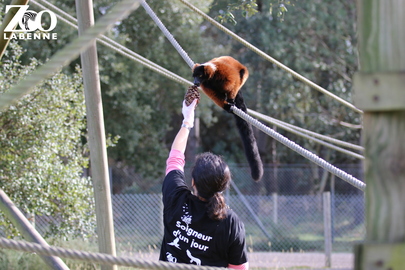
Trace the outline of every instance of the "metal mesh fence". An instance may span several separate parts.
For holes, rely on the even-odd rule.
[[[239,195],[227,195],[227,203],[239,216],[245,224],[248,251],[252,252],[259,251],[324,251],[324,232],[322,195],[286,196],[275,195],[269,196],[245,196],[243,201]],[[160,194],[131,194],[127,195],[114,195],[113,200],[116,240],[123,252],[147,252],[159,250],[162,234],[162,207]],[[364,224],[363,195],[334,195],[332,199],[331,208],[332,218],[333,252],[351,252],[353,244],[364,239]],[[256,216],[267,233],[263,232],[254,216]]]
[[[163,207],[161,194],[129,194],[125,195],[113,195],[113,212],[114,222],[116,241],[118,245],[123,251],[131,253],[135,252],[156,251],[160,246],[163,234]]]
[[[264,178],[261,182],[255,183],[249,178],[250,168],[232,167],[233,181],[240,192],[236,192],[235,187],[231,187],[225,194],[226,202],[239,216],[245,225],[248,252],[285,251],[323,252],[325,243],[324,236],[325,229],[324,222],[323,195],[320,191],[313,195],[296,195],[301,191],[308,191],[308,182],[312,186],[312,190],[317,190],[313,186],[322,179],[323,172],[314,172],[313,168],[275,168],[266,168]],[[112,195],[115,235],[117,247],[117,254],[154,253],[159,251],[163,233],[162,206],[161,194],[154,186],[148,193],[124,194]],[[328,186],[331,191],[331,206],[330,210],[332,223],[332,244],[333,252],[352,252],[353,244],[362,241],[365,236],[364,213],[364,194],[350,188],[345,194],[339,194],[333,190],[342,189],[342,185],[337,178],[332,186],[330,178]],[[45,237],[58,224],[57,217],[37,216],[35,222],[37,230]],[[278,193],[267,191],[275,189],[270,185],[278,185]],[[277,178],[276,181],[266,181],[269,177]],[[360,173],[352,167],[352,173]],[[186,178],[190,172],[186,169]]]

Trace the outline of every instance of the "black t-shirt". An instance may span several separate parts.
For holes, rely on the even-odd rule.
[[[245,246],[245,231],[243,223],[239,220],[238,216],[230,209],[227,210],[227,217],[219,221],[210,219],[206,212],[206,202],[201,201],[195,196],[191,194],[184,181],[184,172],[177,170],[173,170],[168,173],[163,183],[164,223],[164,235],[160,255],[160,260],[164,261],[202,265],[225,267],[229,264],[238,265],[243,264],[247,262],[247,256]]]

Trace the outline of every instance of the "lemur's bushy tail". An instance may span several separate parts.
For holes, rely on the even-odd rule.
[[[243,144],[245,152],[245,155],[247,159],[251,169],[251,175],[254,181],[258,181],[262,178],[263,174],[263,166],[261,158],[259,152],[257,144],[253,131],[252,126],[244,120],[235,114],[236,125],[239,131]],[[235,98],[235,106],[245,112],[247,112],[247,108],[242,95],[240,91]]]

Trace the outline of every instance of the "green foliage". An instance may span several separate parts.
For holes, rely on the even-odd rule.
[[[83,168],[87,166],[88,160],[84,156],[84,149],[81,141],[82,133],[85,128],[85,113],[84,98],[82,86],[81,73],[78,71],[70,76],[60,73],[56,74],[41,85],[36,87],[32,93],[21,98],[17,104],[11,106],[5,111],[0,113],[0,186],[17,206],[25,213],[38,216],[49,215],[55,217],[55,222],[49,228],[48,234],[64,237],[72,237],[76,235],[85,235],[94,231],[93,198],[90,180],[82,177]],[[1,85],[0,93],[5,92],[15,83],[41,64],[32,58],[29,67],[21,64],[22,51],[17,43],[11,42],[3,59],[0,74]],[[0,225],[5,230],[7,235],[18,234],[1,212]]]
[[[283,22],[286,12],[288,12],[287,6],[294,6],[294,1],[286,0],[272,0],[268,1],[258,0],[236,0],[230,1],[214,0],[211,9],[212,14],[218,13],[213,17],[221,23],[230,23],[234,25],[238,24],[235,14],[239,12],[242,17],[246,18],[254,16],[258,12],[263,12],[263,5],[269,5],[267,8],[269,14],[273,15],[275,13],[277,18],[279,18]]]
[[[271,1],[269,4],[269,14],[273,14],[276,13],[276,15],[279,19],[280,21],[284,21],[285,15],[288,11],[287,6],[294,6],[294,2],[296,1],[283,0],[279,0],[277,1]],[[260,1],[261,3],[265,1]]]
[[[215,0],[212,5],[216,9],[218,9],[219,16],[218,14],[215,18],[222,23],[227,22],[234,24],[238,23],[237,22],[233,13],[236,11],[241,11],[243,17],[249,17],[254,15],[257,11],[258,6],[255,0],[236,0],[224,2],[225,1]]]
[[[4,249],[0,251],[0,269],[15,270],[37,270],[50,269],[47,265],[38,254],[34,253],[28,253],[11,250]],[[68,249],[82,250],[88,252],[98,252],[97,244],[86,241],[83,241],[83,239],[75,239],[71,241],[64,241],[52,239],[47,239],[49,244],[53,246],[56,246]],[[70,270],[93,270],[100,269],[100,265],[95,263],[71,259],[61,258],[66,265]],[[119,270],[123,270],[123,268],[119,266]]]

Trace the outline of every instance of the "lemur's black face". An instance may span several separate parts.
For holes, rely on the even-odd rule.
[[[205,75],[204,70],[204,66],[202,65],[195,67],[193,71],[193,75],[192,75],[194,78],[194,85],[199,86],[200,86],[200,84],[204,82],[206,76]]]

